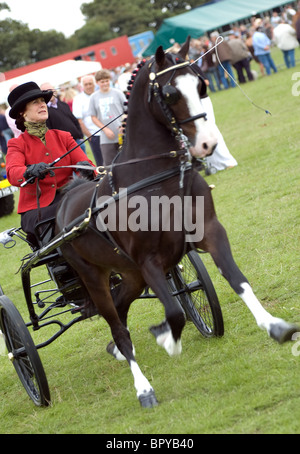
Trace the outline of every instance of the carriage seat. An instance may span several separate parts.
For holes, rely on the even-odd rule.
[[[66,299],[70,301],[74,301],[78,300],[82,301],[86,298],[81,281],[77,273],[65,259],[62,254],[60,248],[58,248],[49,254],[49,259],[45,262],[50,276]],[[48,244],[55,236],[55,217],[44,220],[38,223],[35,228],[35,234],[37,243],[39,248]]]
[[[35,236],[39,247],[41,247],[48,244],[54,236],[55,228],[55,217],[51,217],[39,222],[35,227]]]

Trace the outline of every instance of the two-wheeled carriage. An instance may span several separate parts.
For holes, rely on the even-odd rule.
[[[0,287],[0,326],[8,357],[15,369],[23,386],[36,406],[48,406],[51,401],[49,388],[44,368],[37,350],[50,344],[72,326],[85,319],[99,314],[96,308],[92,303],[78,275],[65,260],[61,254],[59,245],[68,239],[59,238],[53,242],[49,239],[52,235],[53,221],[42,223],[39,236],[39,247],[22,259],[21,276],[25,300],[27,305],[30,320],[25,322],[14,304],[5,293],[4,288]],[[192,321],[201,334],[206,337],[222,336],[224,332],[222,314],[217,296],[213,285],[199,254],[195,251],[191,251],[184,256],[180,264],[173,268],[166,276],[170,291],[180,304],[185,312],[187,320]],[[0,240],[5,247],[9,248],[15,245],[14,236],[24,241],[29,242],[20,227],[3,232],[0,236]],[[31,333],[51,325],[56,326],[55,333],[39,344],[35,344]],[[122,274],[112,274],[110,278],[110,284],[112,296],[122,282]],[[139,298],[144,300],[157,297],[147,286]],[[32,282],[32,271],[35,267],[40,269],[39,278],[45,275],[45,279]],[[84,226],[78,226],[79,230]]]

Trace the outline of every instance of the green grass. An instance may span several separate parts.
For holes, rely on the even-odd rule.
[[[15,434],[65,434],[69,433],[122,434],[228,434],[246,433],[253,434],[300,433],[300,400],[299,387],[300,357],[292,355],[292,343],[280,346],[258,328],[252,315],[216,270],[209,257],[204,258],[221,303],[225,326],[224,338],[206,340],[188,323],[183,333],[183,351],[180,357],[170,358],[155,342],[148,329],[151,324],[161,321],[163,314],[162,305],[155,300],[134,302],[130,311],[129,324],[140,367],[152,384],[160,403],[158,407],[148,410],[141,408],[136,398],[131,374],[127,364],[114,361],[104,350],[110,338],[109,329],[102,319],[94,318],[76,325],[51,345],[39,351],[48,379],[53,403],[48,409],[35,407],[28,398],[12,366],[5,357],[0,356],[0,433]],[[216,184],[213,194],[219,219],[227,229],[235,259],[249,280],[262,304],[273,314],[293,322],[300,322],[299,289],[299,126],[299,97],[292,97],[292,73],[300,70],[300,65],[293,70],[281,69],[278,74],[258,79],[241,87],[253,101],[272,112],[271,117],[256,108],[245,98],[238,88],[212,95],[217,122],[232,153],[238,161],[238,167],[206,177],[209,184]],[[29,251],[19,240],[14,249],[6,250],[0,245],[1,262],[0,283],[26,320],[28,319],[18,271],[21,257]],[[19,216],[15,213],[0,219],[0,231],[19,225]],[[281,52],[275,49],[273,53],[277,63],[283,63]],[[37,339],[43,339],[42,331],[34,334]]]

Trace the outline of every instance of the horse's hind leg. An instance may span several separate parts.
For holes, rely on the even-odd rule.
[[[158,264],[154,264],[151,260],[149,262],[143,265],[142,271],[147,283],[152,289],[163,304],[165,309],[166,320],[157,326],[153,326],[149,329],[155,337],[158,344],[164,347],[169,355],[176,355],[181,353],[182,349],[181,338],[181,334],[185,324],[185,317],[182,309],[176,298],[172,297],[167,286],[165,274]]]
[[[215,217],[207,228],[207,232],[209,232],[203,242],[203,249],[209,251],[220,272],[227,280],[233,289],[241,298],[245,303],[253,315],[259,327],[266,330],[271,337],[281,343],[291,339],[293,334],[299,330],[299,327],[288,323],[281,319],[273,316],[263,308],[254,293],[248,281],[236,264],[233,258],[226,232],[222,226]]]

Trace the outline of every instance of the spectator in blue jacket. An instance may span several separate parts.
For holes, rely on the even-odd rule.
[[[271,41],[263,31],[262,24],[262,20],[257,18],[254,23],[255,31],[253,35],[252,40],[254,50],[254,54],[263,65],[266,71],[266,74],[269,75],[271,74],[271,68],[276,74],[277,68],[271,56],[270,48],[271,44]]]

